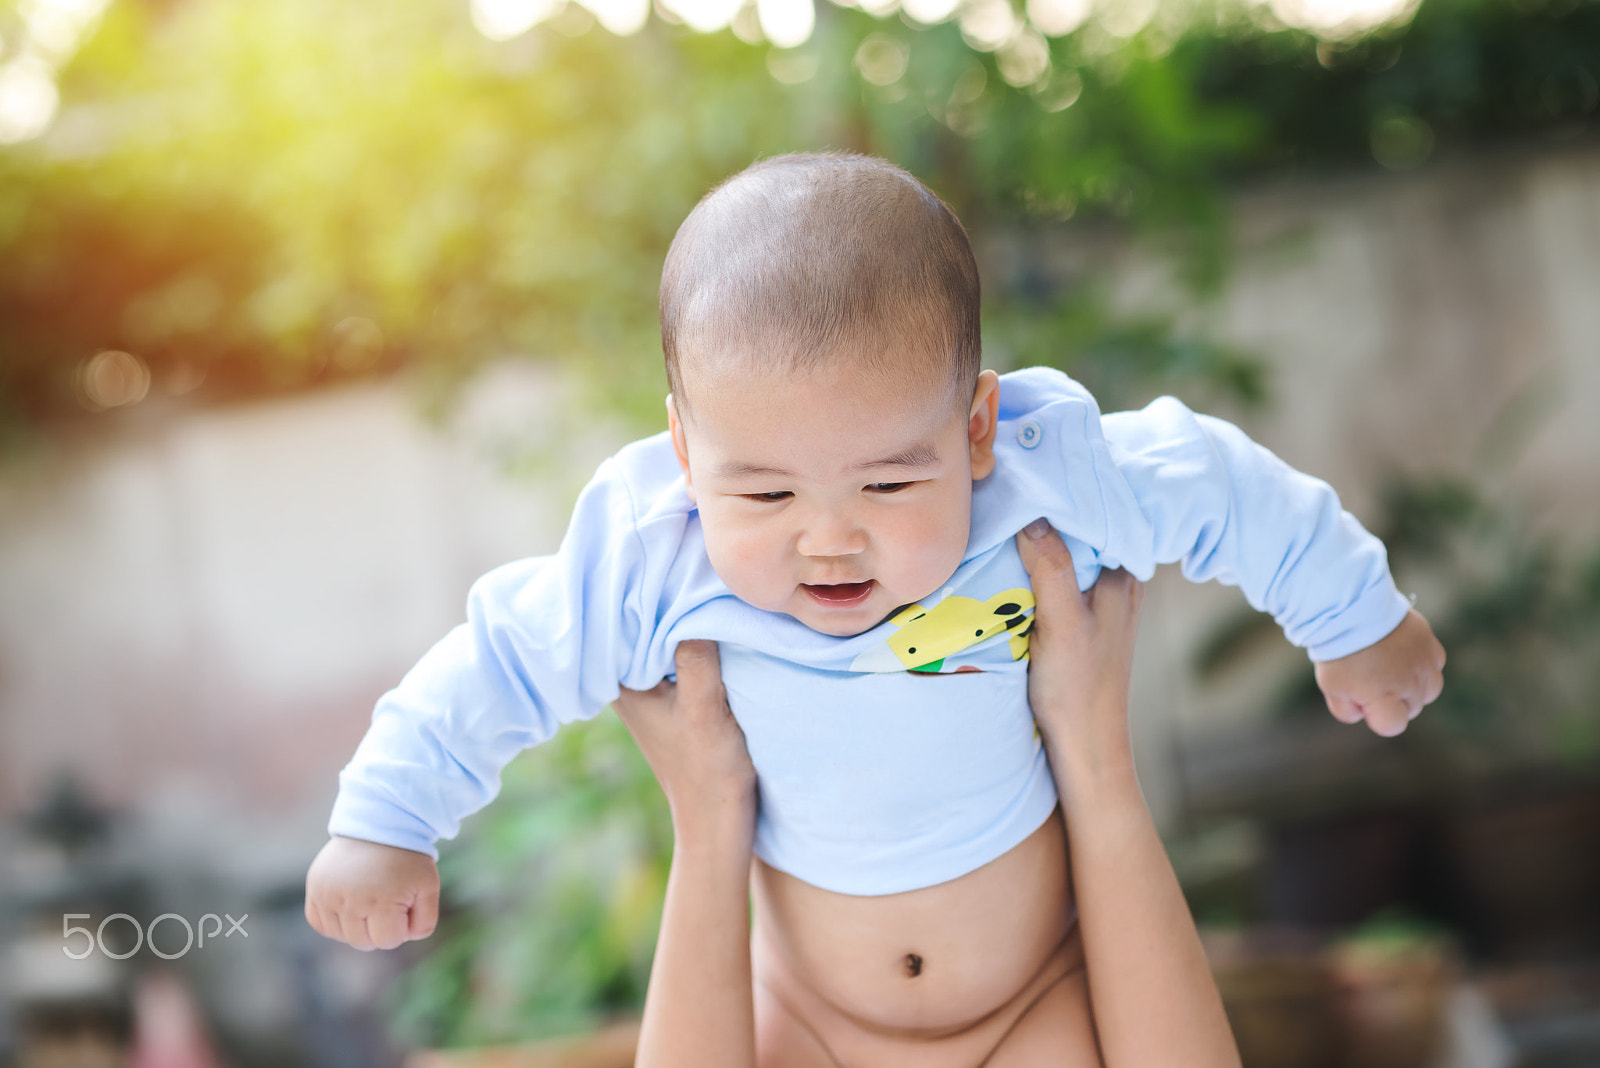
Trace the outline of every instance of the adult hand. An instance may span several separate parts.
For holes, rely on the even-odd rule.
[[[653,770],[671,808],[676,839],[635,1060],[639,1068],[723,1068],[744,1068],[755,1063],[755,1044],[748,887],[756,808],[756,776],[742,732],[728,708],[716,643],[697,641],[681,643],[675,653],[677,683],[664,682],[648,691],[624,691],[613,704]]]
[[[1031,523],[1017,539],[1020,557],[1029,574],[1037,605],[1030,637],[1029,696],[1037,724],[1051,753],[1072,753],[1075,761],[1088,761],[1091,767],[1132,765],[1127,713],[1132,661],[1144,586],[1124,570],[1102,571],[1096,584],[1087,592],[1079,592],[1071,552],[1044,519]]]
[[[1102,571],[1093,589],[1079,593],[1070,551],[1042,519],[1017,536],[1019,552],[1031,579],[1037,606],[1030,642],[1029,695],[1062,803],[1096,1034],[1106,1068],[1145,1068],[1150,1065],[1239,1068],[1239,1055],[1192,918],[1138,784],[1128,729],[1127,705],[1142,586],[1123,571]]]
[[[722,684],[717,644],[709,641],[685,641],[675,650],[676,682],[664,681],[648,691],[623,690],[613,706],[648,762],[669,802],[675,828],[681,836],[686,828],[736,815],[753,827],[757,777],[741,730],[730,711]]]

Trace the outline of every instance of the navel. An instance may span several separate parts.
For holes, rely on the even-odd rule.
[[[905,968],[909,977],[916,977],[921,974],[923,962],[923,958],[919,955],[915,953],[908,953],[904,959]]]

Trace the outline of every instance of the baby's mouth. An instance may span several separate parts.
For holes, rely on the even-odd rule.
[[[876,581],[869,580],[861,582],[834,584],[803,584],[803,588],[815,602],[828,607],[852,607],[864,603],[870,596]]]

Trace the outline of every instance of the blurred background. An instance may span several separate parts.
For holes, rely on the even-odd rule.
[[[0,1063],[27,1068],[622,1064],[650,962],[671,840],[659,791],[609,712],[517,760],[500,799],[444,849],[445,918],[428,943],[366,956],[317,938],[302,921],[302,884],[337,784],[377,696],[462,615],[467,584],[497,562],[554,549],[575,493],[605,454],[664,425],[654,291],[670,235],[703,191],[763,154],[828,147],[878,153],[910,169],[950,202],[969,227],[983,267],[988,364],[1064,367],[1115,410],[1170,392],[1238,422],[1296,466],[1330,480],[1373,531],[1450,651],[1445,696],[1400,739],[1383,742],[1326,715],[1304,658],[1232,591],[1158,575],[1144,613],[1134,722],[1143,782],[1199,920],[1251,1068],[1600,1065],[1600,13],[1598,0],[429,0],[382,6],[322,0],[0,0]]]

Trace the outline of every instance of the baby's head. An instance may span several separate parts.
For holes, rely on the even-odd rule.
[[[789,614],[824,634],[847,635],[870,629],[895,609],[936,592],[961,561],[969,533],[972,483],[992,470],[997,398],[994,372],[980,372],[979,285],[976,264],[963,228],[946,206],[909,174],[880,160],[848,155],[796,155],[759,162],[708,193],[680,228],[664,264],[660,304],[673,440],[700,513],[710,563],[735,595],[758,608]]]

